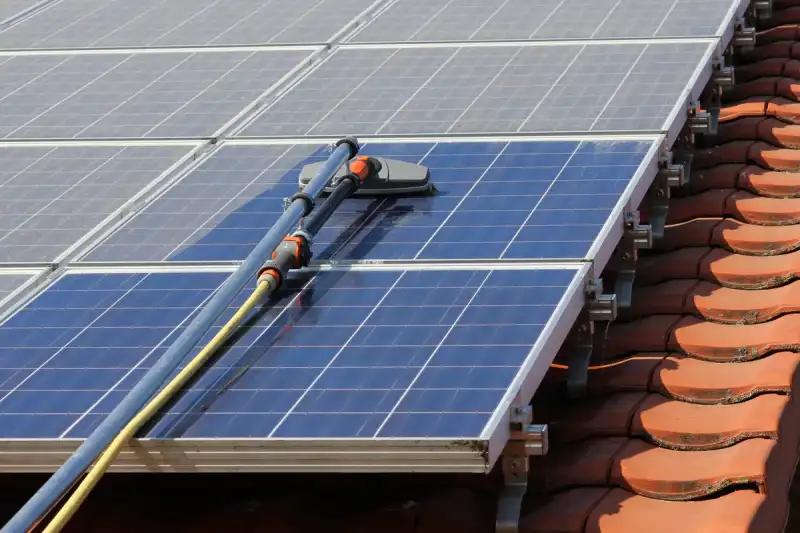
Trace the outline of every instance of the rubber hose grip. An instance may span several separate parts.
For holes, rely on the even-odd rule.
[[[315,204],[314,199],[309,195],[301,191],[296,193],[290,198],[290,202],[294,202],[296,200],[305,200],[305,205],[304,212],[302,216],[304,217],[309,215],[313,211]]]
[[[341,183],[346,180],[349,180],[353,185],[353,186],[357,188],[361,184],[362,180],[359,177],[352,173],[349,173],[341,178],[337,184]]]
[[[272,291],[276,291],[282,286],[283,280],[283,276],[280,270],[269,264],[266,264],[260,268],[256,276],[256,281],[264,274],[268,272],[272,275],[273,279],[275,279],[276,285]]]
[[[352,159],[359,153],[360,147],[358,143],[355,138],[349,137],[341,139],[335,143],[336,148],[337,147],[343,144],[347,144],[350,149],[350,154],[348,159]]]

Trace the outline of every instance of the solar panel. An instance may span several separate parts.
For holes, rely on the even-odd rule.
[[[167,170],[189,154],[191,146],[111,146],[101,147],[61,146],[0,146],[0,159],[3,163],[0,173],[0,263],[15,263],[54,262],[58,256],[84,237],[89,231],[130,200],[141,193]]]
[[[410,143],[381,143],[365,145],[361,153],[401,159],[429,167],[437,194],[390,199],[363,198],[346,200],[315,240],[313,250],[317,260],[508,259],[593,259],[601,232],[608,220],[618,218],[631,190],[657,152],[657,141],[578,141]],[[301,166],[326,157],[317,145],[229,145],[222,148],[85,257],[87,261],[241,261],[283,212],[283,199],[296,191]]]
[[[150,438],[236,439],[250,438],[274,440],[311,439],[468,439],[488,443],[511,398],[508,391],[537,385],[550,362],[542,352],[543,344],[562,341],[552,329],[557,311],[578,314],[573,304],[588,266],[528,270],[484,270],[472,268],[419,271],[337,270],[294,275],[279,295],[255,314],[235,342],[142,436]],[[77,273],[63,277],[0,326],[0,439],[83,439],[167,348],[168,342],[226,277],[226,273]]]
[[[207,53],[127,53],[0,56],[0,83],[5,89],[0,99],[0,136],[15,139],[56,138],[104,138],[209,137],[309,56],[309,50],[251,52],[234,51]]]
[[[372,4],[375,0],[224,0],[136,0],[62,0],[25,21],[0,34],[0,48],[19,49],[151,47],[180,46],[205,46],[323,43],[328,41]]]
[[[464,0],[398,0],[347,41],[356,43],[521,40],[592,39],[702,37],[721,35],[725,25],[731,23],[730,10],[737,0],[494,0],[485,1]]]
[[[325,142],[347,134],[369,141],[361,152],[427,165],[436,193],[396,198],[348,198],[315,239],[313,268],[292,274],[280,294],[268,300],[203,371],[140,435],[140,441],[114,464],[116,470],[255,471],[489,471],[509,439],[509,404],[529,400],[584,305],[586,280],[600,274],[622,231],[622,212],[637,208],[656,172],[656,156],[682,126],[688,102],[697,98],[711,71],[710,59],[728,43],[733,18],[745,9],[740,0],[56,0],[6,0],[0,4],[0,253],[0,311],[13,315],[0,325],[0,471],[53,471],[143,376],[280,215],[284,198],[297,191],[300,167],[326,158]],[[245,299],[243,292],[223,320]]]
[[[340,48],[292,90],[268,108],[242,132],[242,136],[371,135],[401,135],[576,132],[661,132],[669,128],[670,112],[686,104],[688,86],[702,58],[711,52],[711,42],[654,44],[592,44],[548,46],[474,46],[418,47]]]

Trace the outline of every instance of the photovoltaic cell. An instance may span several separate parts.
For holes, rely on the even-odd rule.
[[[64,138],[209,137],[309,55],[308,51],[263,52],[234,52],[194,53],[53,55],[0,57],[0,82],[5,90],[0,96],[0,137],[19,139]]]
[[[5,274],[0,271],[0,303],[13,292],[20,287],[30,279],[29,275]]]
[[[191,148],[186,146],[138,147],[41,147],[0,147],[0,159],[3,163],[0,169],[0,262],[51,262],[94,227],[136,195],[189,152]]]
[[[368,24],[348,41],[357,43],[521,40],[705,37],[716,36],[736,0],[427,0],[400,0]]]
[[[172,46],[294,44],[326,42],[372,4],[372,0],[138,0],[63,0],[0,34],[0,48],[15,49],[152,47]]]
[[[165,410],[145,435],[154,438],[270,438],[479,437],[524,363],[537,355],[532,349],[571,283],[575,282],[577,270],[332,272],[291,278],[281,295],[254,316],[232,346],[208,366],[198,380]],[[0,327],[0,438],[46,438],[85,437],[164,351],[191,313],[225,280],[226,274],[158,274],[76,274],[61,279]]]
[[[394,198],[350,198],[343,203],[316,238],[312,248],[316,259],[568,259],[585,259],[602,228],[619,202],[652,146],[652,142],[482,142],[366,144],[361,152],[428,165],[437,194]],[[86,261],[214,261],[243,259],[283,213],[283,199],[297,191],[299,170],[305,164],[326,158],[325,151],[311,145],[225,146],[86,256]]]
[[[669,128],[668,115],[687,98],[687,85],[711,44],[697,42],[660,44],[606,44],[408,48],[382,48],[338,49],[306,78],[269,107],[243,131],[242,136],[367,135],[393,135],[578,132],[663,132]]]

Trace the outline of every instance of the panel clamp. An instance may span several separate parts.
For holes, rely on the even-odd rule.
[[[529,457],[547,455],[549,445],[547,425],[532,423],[533,413],[531,405],[510,405],[509,412],[509,439],[501,458],[501,465],[504,483],[504,487],[499,496],[498,503],[495,533],[519,533],[519,522],[523,499],[527,491],[530,466]]]
[[[742,22],[736,25],[731,43],[734,47],[748,49],[748,50],[754,48],[756,44],[756,31],[754,27],[746,26]]]
[[[714,135],[718,132],[719,114],[720,109],[716,102],[712,103],[706,110],[702,109],[699,102],[690,102],[687,111],[687,124],[690,131],[693,135],[700,134]]]
[[[589,314],[590,321],[614,321],[617,317],[617,303],[615,294],[603,294],[603,284],[602,279],[598,278],[587,281],[585,289],[587,306]]]
[[[722,57],[717,57],[712,64],[712,77],[713,83],[719,87],[732,87],[735,83],[735,71],[733,66],[726,65],[726,60],[724,56]]]
[[[754,16],[760,20],[766,20],[772,18],[773,10],[773,0],[753,0],[751,4],[751,8]]]

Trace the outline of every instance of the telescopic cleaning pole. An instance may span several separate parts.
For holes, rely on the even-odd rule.
[[[295,228],[300,220],[312,213],[316,200],[343,164],[357,155],[361,147],[354,138],[345,138],[336,143],[334,151],[310,182],[290,199],[290,203],[279,219],[236,270],[229,277],[165,353],[67,460],[44,484],[24,506],[5,524],[0,533],[28,533],[53,508],[138,413],[186,358],[255,275],[263,273],[261,268],[272,257],[275,250]]]
[[[367,183],[377,177],[382,168],[380,160],[366,156],[361,156],[349,164],[347,171],[344,175],[334,180],[329,186],[330,192],[328,196],[308,217],[304,218],[300,227],[293,233],[287,236],[272,255],[272,260],[266,262],[259,271],[258,277],[259,281],[268,281],[275,291],[280,287],[289,271],[308,266],[312,257],[311,246],[313,239],[342,202],[358,190],[362,184]]]

